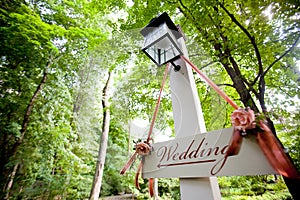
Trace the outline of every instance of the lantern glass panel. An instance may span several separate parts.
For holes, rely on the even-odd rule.
[[[156,64],[160,66],[172,60],[180,55],[180,53],[179,51],[170,40],[169,37],[164,37],[164,38],[154,45],[149,47],[150,48],[145,49],[145,52],[154,60]],[[164,45],[168,43],[170,45]]]
[[[164,23],[159,26],[160,27],[153,28],[155,27],[149,27],[149,31],[145,38],[145,41],[143,51],[159,66],[160,66],[174,60],[178,58],[182,53],[179,47],[178,46],[176,38],[172,32],[165,23]]]

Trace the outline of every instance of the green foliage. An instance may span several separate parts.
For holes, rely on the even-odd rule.
[[[113,121],[110,124],[110,131],[108,147],[104,172],[102,189],[101,196],[116,195],[126,192],[131,192],[131,190],[128,186],[128,181],[133,182],[132,176],[127,175],[123,177],[118,173],[126,161],[126,155],[128,151],[128,138],[127,140],[128,135],[118,121],[111,120]]]
[[[28,132],[18,155],[18,160],[21,160],[21,166],[19,175],[14,189],[18,189],[18,185],[23,188],[23,192],[17,195],[18,197],[27,198],[39,197],[45,199],[50,199],[59,196],[64,196],[81,198],[87,195],[83,190],[88,189],[83,187],[76,183],[83,181],[87,182],[88,180],[84,174],[90,172],[90,166],[86,165],[83,158],[78,157],[75,149],[79,148],[77,144],[69,143],[77,139],[70,125],[70,120],[72,108],[72,104],[71,97],[64,82],[63,77],[56,76],[53,80],[49,80],[48,84],[43,91],[44,98],[40,98],[38,103],[35,106],[34,112],[31,118],[32,122],[28,128]],[[51,96],[51,100],[47,98]]]
[[[78,69],[82,67],[88,50],[104,39],[104,31],[99,27],[92,29],[92,23],[84,24],[91,18],[83,18],[82,13],[87,12],[85,9],[79,10],[74,9],[78,4],[61,4],[57,2],[38,1],[29,3],[13,1],[6,1],[1,5],[0,14],[0,36],[2,40],[0,50],[0,81],[0,90],[1,100],[0,104],[1,126],[0,130],[1,146],[1,189],[6,185],[12,169],[18,163],[18,169],[15,177],[13,187],[9,189],[13,198],[38,198],[47,199],[60,198],[81,199],[87,197],[90,189],[88,184],[92,181],[91,166],[92,155],[78,138],[77,125],[73,115],[73,99],[76,94],[74,87],[78,74]],[[33,100],[33,94],[37,91],[39,92]],[[71,10],[76,10],[77,13],[67,13]],[[100,19],[99,15],[92,18]],[[82,1],[80,6],[86,6]],[[25,113],[29,111],[27,119]],[[45,83],[41,83],[44,77]],[[42,90],[36,90],[41,86]],[[24,122],[29,123],[25,127]]]
[[[278,125],[276,127],[278,131],[280,139],[282,140],[283,144],[291,157],[293,160],[298,170],[300,170],[300,139],[299,130],[300,132],[299,125],[299,119],[300,115],[297,111],[293,112],[294,111],[287,112],[283,110],[279,109],[273,110],[275,112],[271,114],[274,115],[278,121]],[[277,112],[283,114],[277,116]]]
[[[164,67],[158,69],[151,65],[145,63],[139,62],[138,66],[134,68],[124,76],[122,80],[119,82],[113,99],[115,103],[114,106],[119,112],[115,114],[125,116],[127,117],[122,119],[131,119],[138,118],[147,119],[149,122],[152,118],[161,85],[162,76],[164,72]],[[173,123],[172,117],[170,113],[171,107],[170,94],[167,82],[164,89],[160,107],[157,119],[156,124],[161,130],[165,128]]]
[[[275,176],[240,176],[238,177],[219,177],[218,180],[222,195],[222,199],[233,199],[237,200],[246,199],[251,199],[255,200],[264,199],[287,199],[285,200],[292,199],[281,177],[275,179]]]
[[[161,178],[163,179],[158,179],[158,192],[161,198],[166,199],[180,199],[180,192],[179,183],[179,179],[173,178],[175,179],[171,179]]]

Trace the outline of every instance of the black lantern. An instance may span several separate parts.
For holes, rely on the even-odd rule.
[[[150,23],[146,27],[141,30],[141,33],[144,37],[144,45],[142,51],[158,66],[164,65],[169,62],[173,63],[173,61],[179,58],[183,53],[181,50],[177,41],[182,35],[178,30],[176,26],[171,20],[167,13],[165,12],[156,18],[152,19]]]

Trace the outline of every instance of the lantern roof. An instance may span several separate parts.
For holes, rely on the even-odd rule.
[[[163,13],[157,17],[153,18],[147,26],[143,28],[140,32],[144,37],[149,34],[149,33],[153,31],[153,28],[158,27],[162,24],[165,23],[167,23],[166,24],[170,30],[173,30],[173,34],[175,35],[176,39],[177,39],[183,36],[182,35],[179,31],[177,27],[170,18],[166,12]]]

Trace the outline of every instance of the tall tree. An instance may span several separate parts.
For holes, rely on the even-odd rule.
[[[110,71],[109,70],[107,79],[102,91],[102,104],[103,114],[102,127],[102,131],[99,148],[97,160],[95,173],[92,187],[90,195],[90,200],[95,200],[99,199],[99,195],[101,190],[102,180],[106,155],[107,150],[108,140],[110,121],[110,116],[109,95],[109,91],[112,78],[112,72]]]
[[[98,46],[98,50],[92,53],[93,56],[101,56],[100,66],[108,66],[102,70],[108,74],[103,76],[107,77],[104,84],[101,95],[102,114],[102,125],[100,142],[99,146],[95,172],[89,199],[98,199],[101,192],[102,181],[108,145],[108,141],[111,115],[110,114],[110,108],[111,94],[113,79],[113,74],[115,73],[119,74],[118,71],[126,71],[124,65],[131,56],[131,53],[125,51],[132,51],[128,46],[129,41],[125,42],[123,41],[131,37],[127,35],[122,35],[118,36],[114,35],[116,36],[112,36],[112,39],[105,42]],[[111,48],[110,52],[106,51]]]

